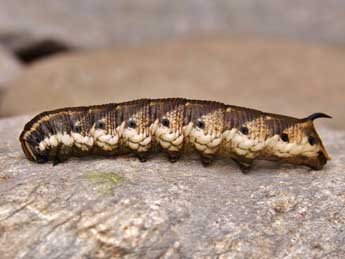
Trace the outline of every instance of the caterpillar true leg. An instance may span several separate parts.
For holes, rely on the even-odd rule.
[[[175,163],[176,162],[180,159],[181,155],[179,152],[168,152],[168,156],[169,160],[171,163]]]
[[[147,153],[149,152],[139,152],[135,154],[137,155],[136,156],[139,158],[140,162],[147,162],[149,154]]]
[[[199,157],[201,157],[201,161],[203,165],[204,166],[206,167],[211,165],[214,159],[214,156],[212,155],[203,155],[203,154]]]

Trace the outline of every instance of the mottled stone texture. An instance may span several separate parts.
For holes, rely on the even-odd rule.
[[[163,155],[157,156],[145,163],[140,163],[136,158],[124,157],[115,159],[95,158],[74,159],[54,167],[50,164],[39,165],[26,161],[19,145],[18,136],[28,116],[0,120],[0,244],[1,258],[147,258],[203,258],[207,256],[225,258],[345,258],[345,218],[344,214],[345,198],[345,167],[344,162],[345,132],[325,129],[320,130],[333,159],[322,171],[311,171],[306,168],[260,162],[249,175],[243,175],[231,161],[219,160],[212,167],[204,168],[197,157],[187,157],[171,165]]]

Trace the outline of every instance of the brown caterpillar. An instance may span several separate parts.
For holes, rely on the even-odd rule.
[[[118,155],[130,152],[134,153],[144,162],[150,153],[161,149],[168,154],[170,161],[175,162],[183,153],[193,150],[198,152],[204,165],[209,165],[217,154],[234,160],[245,173],[250,169],[255,159],[278,161],[308,166],[313,169],[321,169],[330,158],[322,142],[313,125],[313,120],[317,118],[332,118],[324,113],[316,113],[302,119],[262,112],[258,110],[251,109],[210,101],[189,100],[180,98],[169,98],[167,99],[143,99],[116,104],[109,104],[84,107],[63,108],[39,114],[26,124],[20,138],[23,151],[28,159],[40,163],[52,160],[56,163],[61,162],[72,156],[79,156],[91,154],[110,155]]]

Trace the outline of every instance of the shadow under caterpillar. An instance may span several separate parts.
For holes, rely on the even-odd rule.
[[[324,113],[316,113],[301,119],[275,114],[262,112],[257,110],[210,101],[192,100],[180,98],[169,98],[165,99],[142,99],[116,104],[108,104],[83,107],[73,107],[44,112],[39,114],[26,124],[20,138],[23,151],[28,159],[40,163],[52,160],[55,164],[64,161],[71,156],[82,156],[91,154],[104,155],[119,155],[131,152],[136,154],[141,161],[146,161],[148,154],[155,152],[159,149],[166,152],[171,162],[175,162],[184,153],[194,151],[199,152],[203,165],[210,165],[216,155],[233,159],[244,173],[250,170],[254,160],[270,160],[302,165],[318,170],[322,168],[330,158],[312,122],[316,118],[332,118]]]

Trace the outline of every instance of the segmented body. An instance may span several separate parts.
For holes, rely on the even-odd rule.
[[[130,152],[136,153],[142,161],[146,160],[148,154],[161,149],[167,153],[171,161],[176,161],[181,154],[194,150],[199,153],[204,164],[209,164],[216,155],[228,156],[238,163],[243,170],[249,169],[254,159],[277,160],[290,163],[301,164],[317,169],[321,168],[329,158],[311,121],[317,117],[327,117],[323,114],[313,115],[307,118],[300,119],[274,114],[265,113],[260,111],[211,101],[203,101],[178,98],[168,99],[143,99],[116,104],[112,104],[84,107],[65,108],[41,113],[26,124],[20,138],[23,149],[28,159],[38,162],[53,160],[57,162],[62,161],[71,156],[78,156],[92,154],[117,155]]]

